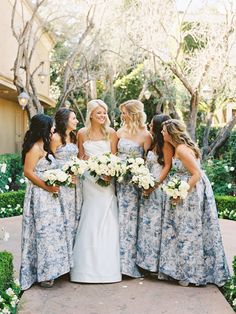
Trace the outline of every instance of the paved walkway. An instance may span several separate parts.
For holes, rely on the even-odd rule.
[[[80,284],[70,283],[67,275],[55,281],[55,286],[50,289],[43,289],[36,285],[24,293],[20,303],[19,313],[22,314],[131,314],[233,314],[234,312],[216,286],[210,285],[204,288],[189,287],[185,288],[171,282],[158,281],[155,277],[140,279],[124,279],[121,283],[111,284]],[[12,252],[14,256],[15,267],[18,273],[20,261],[20,243],[21,217],[0,219],[0,225],[4,224],[6,231],[10,232],[10,238],[8,242],[1,243],[0,250],[5,249]],[[236,253],[236,222],[225,220],[220,221],[227,258],[231,267],[233,257]]]

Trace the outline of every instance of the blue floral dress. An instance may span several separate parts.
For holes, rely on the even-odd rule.
[[[209,180],[203,171],[201,178],[185,200],[181,201],[175,208],[171,203],[168,197],[165,206],[165,212],[163,221],[161,250],[159,271],[177,280],[185,281],[199,285],[204,285],[208,283],[212,283],[222,287],[230,277],[221,237],[216,206],[213,192]],[[184,167],[181,161],[177,159],[173,159],[173,163],[174,175],[182,180],[187,181],[191,175]]]
[[[73,187],[69,187],[63,186],[60,188],[59,197],[61,204],[64,216],[64,225],[66,230],[68,250],[70,258],[70,262],[71,268],[73,265],[73,260],[72,256],[74,243],[77,229],[79,220],[82,203],[82,193],[81,180],[77,179],[76,185]],[[68,143],[65,145],[60,145],[57,149],[55,153],[55,157],[57,161],[59,168],[61,168],[73,157],[77,157],[78,153],[78,148],[76,144],[72,143]]]
[[[153,272],[157,272],[159,267],[159,260],[161,240],[161,236],[162,224],[164,209],[164,199],[165,195],[161,188],[157,188],[150,194],[148,199],[141,197],[140,204],[139,215],[138,230],[137,253],[137,259],[136,261],[137,265],[146,270]],[[156,181],[160,180],[159,179],[162,168],[162,165],[159,164],[157,159],[158,157],[153,151],[149,151],[147,157],[146,164]]]
[[[28,289],[35,282],[39,282],[52,280],[64,274],[69,272],[70,269],[66,235],[64,227],[64,220],[61,206],[58,198],[56,198],[50,193],[35,185],[29,180],[25,195],[22,228],[22,250],[20,276],[20,280],[21,288],[24,290]],[[39,160],[35,168],[35,172],[41,179],[45,170],[57,168],[55,159],[50,155],[51,163],[44,157]]]
[[[137,278],[141,276],[141,275],[136,264],[137,242],[137,236],[138,214],[139,207],[140,191],[137,187],[132,184],[128,182],[122,183],[117,183],[117,190],[118,210],[119,214],[120,236],[120,246],[121,266],[121,270],[122,274],[127,275],[131,277]],[[144,149],[135,142],[129,139],[121,138],[118,143],[118,154],[120,158],[124,161],[130,157],[135,158],[139,157],[143,157]]]

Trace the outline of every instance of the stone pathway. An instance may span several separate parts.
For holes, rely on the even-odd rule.
[[[157,280],[155,276],[142,279],[124,279],[121,283],[111,284],[78,284],[69,282],[69,277],[66,275],[57,280],[54,287],[50,289],[43,289],[37,285],[35,285],[23,294],[20,304],[19,313],[22,314],[233,314],[234,312],[216,286],[210,285],[204,288],[189,287],[185,288],[180,286],[173,282],[166,282]],[[4,224],[6,231],[10,232],[10,237],[9,241],[2,244],[0,250],[5,249],[14,253],[14,261],[16,270],[19,271],[20,259],[20,239],[21,217],[8,218],[1,219],[0,224]],[[227,257],[230,267],[231,267],[233,256],[236,255],[236,222],[221,219],[220,223]]]

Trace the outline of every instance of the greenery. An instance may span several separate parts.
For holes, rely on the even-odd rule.
[[[25,180],[23,176],[23,168],[21,160],[21,156],[18,154],[2,154],[4,155],[0,155],[0,193],[3,193],[9,191],[14,191],[20,189],[24,189],[25,187]]]
[[[23,210],[23,206],[25,191],[21,190],[17,191],[11,192],[7,192],[0,194],[0,218],[9,217],[14,216],[21,215]]]
[[[213,190],[216,195],[232,195],[232,196],[236,194],[236,169],[235,164],[233,167],[233,164],[231,160],[225,159],[208,159],[207,161],[203,163],[203,168],[205,171],[211,183]]]
[[[236,220],[236,197],[234,196],[220,196],[218,195],[215,197],[218,211],[218,214],[219,218],[229,219],[232,220]]]
[[[4,251],[5,252],[0,252],[0,313],[13,314],[17,313],[17,303],[19,302],[19,298],[18,298],[21,292],[21,290],[18,282],[14,281],[13,274],[13,257],[11,253]]]
[[[4,251],[5,252],[0,252],[0,293],[1,293],[6,290],[9,286],[9,285],[13,283],[13,257],[11,253]]]
[[[223,292],[225,297],[232,307],[235,312],[236,312],[236,256],[234,256],[233,265],[233,275],[229,281],[227,282],[223,288]]]

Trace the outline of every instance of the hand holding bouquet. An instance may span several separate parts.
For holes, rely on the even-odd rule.
[[[63,170],[59,169],[53,169],[49,170],[46,170],[43,175],[43,179],[48,186],[70,186],[72,182],[72,178],[70,174],[65,173]],[[57,196],[57,194],[55,191],[52,195]]]
[[[123,180],[129,181],[135,184],[140,188],[142,188],[146,190],[152,187],[154,187],[155,183],[154,179],[148,168],[145,166],[143,158],[128,158],[126,162],[126,170],[124,174],[123,175]]]
[[[77,158],[78,157],[72,157],[70,161],[63,166],[62,169],[65,173],[75,176],[80,176],[82,177],[84,173],[88,168],[88,164],[87,161],[82,160]]]
[[[97,177],[96,183],[97,183],[101,186],[109,186],[110,184],[110,178],[113,177],[118,177],[120,174],[123,168],[121,163],[120,158],[110,153],[106,153],[100,156],[93,156],[89,158],[88,162],[88,166],[90,173],[91,176]]]
[[[187,196],[190,188],[189,184],[185,181],[179,179],[175,177],[174,177],[165,185],[163,185],[163,189],[166,193],[172,200],[172,204],[175,206],[178,200],[179,199],[185,199]]]

